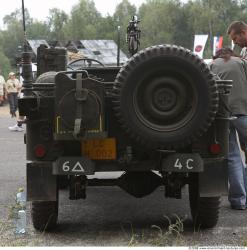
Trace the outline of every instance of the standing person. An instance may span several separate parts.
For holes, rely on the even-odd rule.
[[[19,80],[15,78],[15,73],[11,72],[9,74],[9,78],[6,83],[6,89],[8,97],[10,108],[10,113],[12,117],[16,117],[16,112],[18,108],[18,102],[17,104],[18,97],[20,94],[20,90],[21,92],[22,85]],[[24,130],[22,126],[23,120],[24,122],[24,117],[20,116],[19,116],[17,120],[17,123],[13,126],[7,127],[12,131],[22,131]]]
[[[240,57],[244,59],[247,59],[247,25],[245,22],[241,21],[233,21],[229,26],[227,30],[227,32],[229,36],[234,43],[235,44],[241,47],[242,49],[240,53]]]
[[[223,48],[216,53],[216,57],[211,66],[211,70],[223,80],[233,80],[233,86],[229,98],[229,108],[233,116],[238,117],[234,120],[230,121],[229,148],[228,162],[229,192],[228,198],[232,209],[242,210],[246,209],[247,187],[247,177],[246,170],[241,157],[239,146],[237,139],[237,133],[241,142],[247,145],[247,100],[246,96],[247,90],[247,78],[246,74],[247,70],[247,62],[239,57],[234,56],[233,51],[229,48]]]
[[[18,95],[20,91],[22,86],[21,85],[18,79],[15,78],[15,74],[14,72],[10,72],[9,74],[9,78],[6,83],[6,90],[9,103],[10,109],[11,118],[12,117],[16,117],[16,112],[18,107],[17,106],[17,101]]]
[[[242,48],[246,47],[247,45],[247,25],[245,22],[241,21],[233,21],[229,26],[227,30],[227,33],[231,39],[234,43]]]
[[[5,97],[4,93],[5,85],[5,80],[3,76],[1,74],[1,68],[0,70],[0,106],[2,106],[4,101],[4,95]]]
[[[229,36],[235,44],[236,44],[242,48],[240,55],[241,58],[246,59],[247,59],[247,25],[245,22],[241,21],[233,21],[229,26],[227,30],[227,32]],[[244,152],[245,154],[245,160],[247,164],[247,149],[243,142],[242,142],[240,138],[240,142],[241,148]]]

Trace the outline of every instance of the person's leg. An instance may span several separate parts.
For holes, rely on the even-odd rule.
[[[14,107],[14,112],[16,118],[16,112],[18,108],[18,93],[13,93],[13,97]]]
[[[239,146],[237,140],[236,130],[232,123],[230,127],[229,144],[228,166],[229,188],[229,193],[228,198],[230,203],[233,208],[240,208],[245,206],[246,202],[246,194],[245,183],[243,174],[244,168],[240,153]]]
[[[24,122],[24,116],[19,116],[17,122],[18,126],[22,126],[22,125]]]
[[[21,130],[22,128],[23,130],[22,125],[24,122],[24,116],[19,116],[17,121],[17,125]]]
[[[244,142],[242,142],[241,136],[239,139],[240,147],[245,156],[245,164],[247,164],[247,149]]]
[[[14,104],[14,100],[13,93],[9,93],[8,95],[8,99],[10,111],[11,116],[14,117],[15,112],[14,108],[15,110]]]
[[[247,147],[247,116],[240,116],[235,122],[234,120],[234,124],[236,128],[240,139],[242,143],[245,148]],[[243,170],[243,175],[245,186],[246,194],[247,192],[247,178],[246,165],[245,168]]]

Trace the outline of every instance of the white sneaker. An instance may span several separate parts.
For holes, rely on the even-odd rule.
[[[24,130],[22,127],[20,127],[16,124],[13,126],[8,127],[10,131],[16,131],[20,132]]]
[[[20,132],[24,130],[23,127],[18,126],[17,131]]]

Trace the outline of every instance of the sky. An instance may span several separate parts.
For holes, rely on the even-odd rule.
[[[56,7],[63,10],[69,14],[71,10],[72,6],[73,6],[79,2],[79,0],[28,0],[24,0],[25,6],[28,10],[32,18],[40,20],[45,20],[49,13],[49,9]],[[116,5],[122,1],[120,0],[94,0],[97,10],[104,16],[108,14],[112,15],[114,13]],[[9,14],[19,8],[21,9],[22,4],[22,0],[7,0],[1,5],[0,10],[0,27],[3,28],[3,24],[2,20],[4,16]],[[146,0],[129,0],[130,3],[136,5],[137,8]]]

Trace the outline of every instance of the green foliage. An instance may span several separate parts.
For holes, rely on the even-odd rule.
[[[5,55],[2,49],[0,49],[0,65],[1,73],[4,77],[6,81],[8,74],[11,70],[10,61]]]
[[[65,40],[65,33],[64,29],[68,21],[68,16],[65,12],[58,9],[58,8],[54,8],[49,11],[48,23],[48,27],[50,31],[50,39],[53,40],[57,40],[61,41]],[[46,26],[46,30],[48,30],[47,28]]]
[[[72,8],[71,15],[69,19],[68,18],[68,23],[65,29],[66,29],[66,38],[69,38],[69,40],[96,39],[97,37],[97,31],[101,20],[101,16],[99,12],[97,10],[93,1],[91,0],[80,0],[79,3]]]
[[[247,21],[247,0],[189,0],[185,3],[181,0],[147,0],[140,6],[139,10],[127,0],[122,0],[116,7],[114,14],[103,17],[96,8],[93,0],[78,0],[78,3],[72,7],[70,14],[67,14],[58,8],[54,8],[49,11],[49,16],[46,21],[38,21],[33,19],[30,15],[27,9],[25,10],[26,22],[26,32],[28,39],[39,39],[65,41],[88,39],[112,39],[117,41],[118,33],[118,27],[120,27],[120,39],[121,49],[127,53],[126,38],[126,29],[129,21],[132,15],[137,14],[141,20],[140,26],[141,30],[141,49],[151,45],[169,43],[179,45],[192,49],[193,47],[194,34],[209,34],[208,42],[204,53],[205,57],[211,57],[212,51],[213,36],[220,35],[224,35],[224,46],[229,46],[231,43],[226,33],[227,26],[234,20],[240,20]],[[17,53],[17,47],[23,44],[24,39],[21,9],[17,9],[4,17],[3,21],[5,25],[5,29],[0,31],[0,67],[2,67],[5,74],[15,62],[15,58]]]
[[[99,24],[99,29],[97,30],[98,36],[98,38],[102,38],[106,39],[115,40],[115,37],[117,37],[116,33],[115,33],[117,30],[116,24],[113,17],[108,15],[108,16],[104,17],[106,18],[101,17],[100,25]],[[104,27],[103,29],[100,29],[100,26]]]
[[[17,47],[24,39],[24,35],[23,34],[21,20],[17,19],[15,13],[13,13],[9,16],[6,16],[5,19],[5,23],[7,26],[7,30],[2,31],[2,35],[3,41],[2,46],[4,54],[8,57],[13,65],[15,64],[15,59]]]
[[[28,35],[28,39],[46,39],[44,40],[50,39],[51,35],[52,37],[52,32],[49,31],[49,27],[47,23],[46,22],[34,21],[30,26],[27,31]]]
[[[180,11],[181,11],[180,6],[181,5],[179,1],[165,0],[150,0],[141,6],[139,11],[142,22],[141,21],[142,39],[142,46],[144,47],[156,44],[173,43],[176,30],[174,29],[178,23]]]

